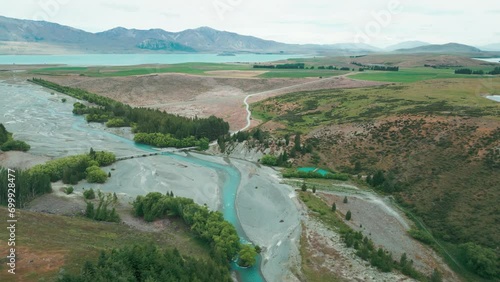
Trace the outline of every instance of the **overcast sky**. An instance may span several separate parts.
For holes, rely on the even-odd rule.
[[[26,19],[43,19],[92,32],[104,31],[118,26],[141,29],[159,28],[171,31],[176,31],[203,26],[289,43],[314,43],[325,44],[349,42],[362,42],[381,47],[407,40],[418,40],[434,43],[458,42],[478,46],[494,43],[500,43],[500,0],[467,1],[461,0],[356,0],[352,1],[324,0],[191,0],[176,1],[166,0],[84,0],[24,0],[20,1],[0,0],[3,5],[0,15]]]

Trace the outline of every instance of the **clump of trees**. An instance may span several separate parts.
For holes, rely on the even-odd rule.
[[[52,160],[44,164],[38,165],[30,169],[30,171],[45,174],[49,176],[51,182],[55,182],[61,180],[66,184],[70,184],[75,185],[81,180],[87,177],[89,172],[93,172],[89,182],[94,182],[103,183],[101,174],[104,173],[104,175],[107,179],[107,175],[103,171],[98,173],[96,167],[100,170],[99,166],[104,166],[112,164],[116,159],[113,153],[105,152],[96,152],[91,149],[89,154],[78,155]],[[93,167],[93,169],[88,170],[86,169]],[[99,176],[95,178],[92,176]],[[98,181],[91,181],[93,180],[100,180]]]
[[[261,163],[265,165],[272,166],[287,166],[288,164],[288,160],[289,158],[287,153],[286,151],[284,152],[279,154],[279,156],[277,156],[270,154],[264,155],[260,160]]]
[[[488,74],[492,75],[496,75],[500,74],[500,67],[495,67],[494,70],[490,71]]]
[[[182,139],[178,139],[174,137],[170,134],[154,133],[136,133],[133,140],[137,143],[141,143],[151,145],[157,147],[163,148],[170,147],[183,148],[192,147],[196,147],[201,150],[205,150],[209,148],[209,140],[206,138],[197,139],[193,136],[187,137]]]
[[[174,197],[170,194],[164,195],[158,192],[150,193],[145,196],[138,196],[133,203],[134,210],[136,216],[143,217],[147,221],[151,221],[169,216],[182,218],[183,220],[200,239],[207,242],[211,247],[212,256],[219,261],[229,261],[236,257],[242,248],[235,227],[225,220],[219,211],[209,211],[207,207],[198,205],[191,199],[179,197]],[[246,259],[246,263],[251,262]]]
[[[100,167],[96,166],[91,166],[86,169],[86,180],[90,183],[105,183],[108,177],[108,174],[101,169]]]
[[[90,201],[86,201],[87,206],[86,207],[85,216],[88,218],[99,221],[114,222],[119,222],[120,220],[115,207],[117,203],[117,199],[116,194],[109,193],[105,194],[98,190],[98,205],[95,209],[94,203]]]
[[[497,252],[489,248],[486,248],[471,242],[461,245],[462,253],[462,261],[466,266],[470,270],[479,275],[485,278],[492,278],[500,276],[500,258]]]
[[[29,150],[30,150],[31,146],[23,141],[17,140],[9,140],[1,145],[0,149],[3,151],[21,151],[25,152]]]
[[[52,192],[52,189],[49,175],[37,171],[29,170],[20,170],[16,169],[15,172],[10,170],[0,167],[0,205],[8,206],[8,196],[10,192],[15,194],[16,207],[22,208],[32,200],[41,195]],[[15,189],[10,189],[13,185],[8,186],[10,183],[14,183]],[[12,178],[12,182],[8,181]]]
[[[131,125],[128,122],[121,118],[111,118],[113,119],[109,119],[106,123],[106,126],[110,128],[117,127],[127,127]]]
[[[8,132],[2,123],[0,123],[0,150],[5,151],[21,151],[25,152],[29,150],[31,146],[23,141],[15,140],[12,137],[12,133]]]
[[[403,184],[399,183],[396,179],[395,174],[391,170],[387,173],[381,170],[377,170],[373,175],[368,175],[366,179],[367,183],[376,189],[387,193],[398,192],[402,190]]]
[[[91,189],[84,191],[83,194],[84,198],[88,200],[95,199],[95,193],[93,189],[91,187]]]
[[[370,66],[368,67],[370,70],[379,71],[399,71],[399,67],[397,66]]]
[[[162,250],[153,244],[128,246],[121,249],[116,249],[106,252],[102,251],[96,261],[97,262],[86,261],[83,266],[80,273],[76,275],[64,274],[59,278],[58,282],[83,282],[106,281],[187,281],[210,282],[216,281],[225,282],[230,282],[232,281],[227,264],[222,264],[217,262],[212,259],[204,260],[198,260],[188,256],[182,256],[177,249],[169,250]]]
[[[255,264],[256,262],[257,251],[255,247],[251,245],[245,244],[243,244],[239,252],[238,263],[238,265],[245,267],[249,267]]]

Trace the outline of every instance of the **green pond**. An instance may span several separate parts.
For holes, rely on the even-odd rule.
[[[331,173],[323,169],[320,169],[312,167],[302,167],[297,169],[297,170],[303,172],[315,172],[321,174],[323,176],[324,176]]]

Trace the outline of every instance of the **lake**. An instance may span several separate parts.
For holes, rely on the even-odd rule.
[[[500,102],[500,95],[494,95],[490,96],[486,96],[486,98],[487,98],[494,101],[499,102]]]
[[[8,65],[17,64],[21,65],[46,64],[61,64],[75,66],[118,66],[148,64],[174,64],[195,62],[212,63],[221,63],[240,62],[249,63],[268,62],[296,58],[311,57],[307,55],[283,54],[237,54],[234,56],[219,56],[216,54],[79,54],[75,55],[0,55],[0,65]]]
[[[493,62],[498,63],[500,62],[500,58],[472,58],[475,59],[488,62]]]

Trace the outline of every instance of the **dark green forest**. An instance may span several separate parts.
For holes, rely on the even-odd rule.
[[[25,170],[10,170],[0,167],[0,205],[6,206],[9,204],[8,197],[9,193],[13,193],[15,196],[15,207],[20,208],[24,207],[30,201],[43,194],[51,192],[51,186],[50,177],[46,174],[37,171]]]

